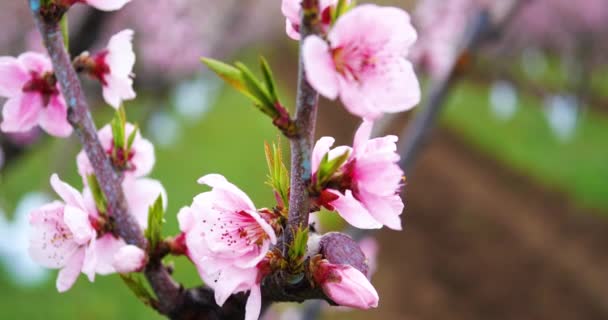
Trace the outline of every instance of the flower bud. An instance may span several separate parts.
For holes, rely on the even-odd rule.
[[[133,245],[126,245],[119,250],[115,253],[113,262],[112,264],[116,271],[120,273],[127,273],[141,271],[145,267],[146,261],[146,253],[141,249]]]

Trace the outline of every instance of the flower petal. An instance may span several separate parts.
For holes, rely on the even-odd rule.
[[[2,123],[0,127],[4,132],[25,132],[30,130],[37,125],[39,113],[43,107],[42,104],[42,97],[38,94],[33,93],[29,94],[18,95],[7,100],[2,111],[3,119]]]
[[[338,76],[334,62],[331,55],[329,46],[324,40],[317,36],[308,36],[304,41],[302,47],[302,56],[307,79],[311,86],[322,95],[329,99],[335,99],[338,95]]]
[[[51,99],[48,105],[40,111],[39,122],[40,127],[53,136],[62,137],[68,137],[72,132],[72,128],[67,119],[67,107],[63,98],[61,95],[54,95]]]
[[[163,206],[166,210],[167,202],[167,195],[163,186],[160,181],[149,178],[141,178],[137,179],[130,177],[125,177],[123,184],[123,187],[131,213],[136,219],[142,229],[146,229],[148,222],[148,210],[150,206],[154,204],[159,195],[163,198]]]
[[[78,191],[66,183],[61,180],[55,172],[51,177],[50,182],[52,187],[55,191],[66,203],[66,204],[71,205],[86,211],[86,207],[82,195]]]
[[[24,85],[29,79],[29,75],[28,73],[17,59],[13,57],[0,57],[0,96],[7,97],[13,97],[22,94],[22,89]]]
[[[114,255],[113,266],[116,271],[120,273],[126,273],[135,272],[141,270],[145,265],[146,253],[141,249],[133,245],[126,245],[119,249]]]
[[[261,310],[261,301],[262,303],[261,289],[259,285],[254,285],[251,289],[249,296],[247,300],[245,311],[245,320],[256,320],[259,318]]]
[[[82,245],[86,244],[91,238],[96,236],[96,232],[91,225],[88,214],[80,208],[75,207],[70,205],[66,205],[64,209],[64,219],[65,223],[70,230],[74,238],[74,240],[77,244]]]
[[[61,293],[65,292],[71,288],[76,281],[80,273],[84,258],[85,254],[84,249],[80,249],[71,257],[65,267],[61,269],[58,275],[56,282],[56,286],[57,290]]]
[[[318,169],[318,167],[324,156],[329,152],[332,145],[334,144],[335,140],[333,137],[321,137],[316,143],[313,149],[312,154],[312,172],[315,173]]]
[[[344,195],[337,191],[331,190],[330,191],[339,197],[330,203],[335,209],[341,217],[345,219],[348,223],[357,228],[364,229],[378,229],[382,227],[382,224],[376,220],[364,206],[358,200],[354,198],[352,193],[350,190],[346,190]]]
[[[86,3],[98,9],[98,10],[107,11],[113,11],[121,9],[123,6],[130,2],[130,0],[86,0]]]
[[[209,174],[198,179],[198,184],[205,184],[213,188],[212,192],[217,196],[215,203],[225,205],[231,209],[235,209],[235,211],[248,210],[256,210],[255,206],[249,197],[241,190],[233,184],[227,181],[226,178],[218,174]]]

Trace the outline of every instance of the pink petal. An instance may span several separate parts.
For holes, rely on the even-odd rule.
[[[328,281],[322,285],[325,293],[335,302],[340,305],[360,309],[367,309],[377,307],[379,298],[377,292],[363,273],[351,266],[345,265],[338,265],[336,269],[337,274],[341,277],[341,281],[338,282]]]
[[[148,175],[152,170],[154,166],[155,161],[154,146],[149,140],[143,138],[139,132],[136,135],[136,136],[132,146],[132,150],[134,153],[133,158],[129,161],[135,166],[135,170],[131,173],[136,177],[140,177]],[[127,122],[126,129],[126,133],[128,137],[135,129],[135,126]]]
[[[356,131],[353,144],[353,148],[355,149],[355,152],[366,144],[369,139],[370,139],[373,127],[373,122],[368,120],[364,120]]]
[[[362,229],[380,229],[382,226],[358,200],[354,198],[350,190],[346,190],[345,195],[343,195],[337,191],[329,190],[333,193],[338,196],[338,199],[334,200],[331,204],[339,214],[343,218],[354,227]]]
[[[113,266],[116,271],[120,273],[126,273],[135,272],[141,270],[145,265],[146,253],[141,249],[133,245],[127,245],[119,249],[114,255]]]
[[[189,232],[194,227],[195,221],[190,207],[185,206],[181,208],[177,215],[179,227],[180,231],[185,232]]]
[[[133,49],[132,41],[134,33],[133,30],[126,29],[113,36],[110,40],[107,48],[109,53],[106,58],[106,62],[110,68],[112,76],[119,78],[128,78],[132,72],[136,58]]]
[[[159,195],[163,198],[163,205],[166,210],[167,203],[167,195],[165,190],[161,183],[157,180],[146,178],[135,179],[135,178],[126,177],[123,183],[123,187],[131,213],[136,219],[142,229],[146,229],[148,221],[148,210],[150,206],[154,204]]]
[[[22,89],[25,83],[29,80],[30,76],[17,59],[12,57],[0,57],[0,96],[7,97],[13,97],[22,94]]]
[[[86,0],[86,3],[98,9],[98,10],[107,11],[113,11],[121,9],[123,6],[130,2],[130,0]]]
[[[310,36],[304,39],[302,50],[302,56],[307,79],[311,86],[322,95],[329,99],[335,99],[338,95],[338,75],[331,55],[329,46],[324,40],[317,36]]]
[[[285,26],[286,34],[292,39],[298,41],[300,40],[300,33],[295,29],[293,24],[289,21],[291,20],[286,19],[286,28]],[[299,25],[299,24],[300,23],[296,24]]]
[[[247,300],[245,311],[245,320],[256,320],[260,317],[262,298],[261,293],[261,289],[259,285],[254,285],[251,289],[249,296]]]
[[[79,248],[79,245],[69,237],[69,231],[64,222],[63,215],[64,206],[62,202],[55,201],[55,202],[45,205],[35,210],[30,213],[30,222],[29,243],[28,252],[33,261],[45,267],[54,269],[64,267]]]
[[[89,281],[94,282],[95,278],[95,272],[99,261],[97,253],[97,244],[98,240],[94,237],[85,248],[85,253],[84,260],[82,265],[81,272],[85,274],[89,280]]]
[[[28,131],[37,125],[39,114],[43,107],[42,104],[42,99],[40,95],[35,93],[30,93],[16,96],[7,100],[2,111],[3,116],[3,120],[0,128],[5,132],[24,132]]]
[[[318,169],[318,167],[324,156],[329,152],[332,145],[334,144],[335,140],[333,137],[321,137],[316,143],[313,149],[312,154],[312,172],[315,173]]]
[[[254,284],[258,272],[256,268],[244,269],[229,267],[224,269],[218,274],[203,278],[207,285],[211,286],[214,290],[216,303],[221,307],[229,297],[234,293],[238,292],[237,289],[242,288],[249,287]]]
[[[28,52],[21,54],[18,58],[19,62],[21,63],[24,68],[31,72],[34,72],[40,75],[53,70],[51,62],[49,58],[45,55],[39,53],[33,52]]]
[[[218,174],[209,174],[198,179],[198,184],[205,184],[213,188],[212,192],[217,196],[216,205],[228,209],[227,211],[232,211],[229,209],[234,209],[234,211],[249,210],[256,210],[255,206],[249,197],[244,192],[234,185],[226,180],[226,178]]]
[[[377,221],[394,230],[402,230],[400,215],[402,214],[404,206],[402,199],[399,195],[385,196],[379,196],[371,193],[363,192],[359,192],[359,196],[364,205]]]
[[[97,240],[94,250],[95,250],[96,260],[94,271],[98,274],[105,275],[115,273],[116,269],[114,268],[115,258],[116,253],[120,251],[126,244],[123,239],[117,238],[110,234],[106,234]]]
[[[74,237],[75,242],[80,245],[86,244],[91,238],[96,236],[96,232],[91,225],[88,214],[80,208],[77,208],[70,205],[66,205],[64,211],[64,220],[66,225],[68,226]]]
[[[56,282],[56,286],[57,290],[61,293],[65,292],[71,288],[76,281],[80,273],[85,253],[83,249],[76,252],[69,260],[65,267],[61,269],[58,275]]]
[[[58,95],[52,97],[49,104],[41,110],[39,117],[39,125],[48,133],[54,136],[61,137],[68,137],[72,132],[72,128],[67,119],[67,107],[62,96]]]
[[[66,183],[61,180],[55,172],[51,177],[50,182],[52,187],[55,191],[66,203],[66,204],[74,206],[83,210],[86,210],[83,199],[82,195],[75,189]]]
[[[114,75],[109,75],[105,78],[107,85],[103,87],[103,96],[105,101],[117,110],[124,100],[131,100],[135,98],[136,94],[133,88],[133,80],[129,78],[120,78]]]

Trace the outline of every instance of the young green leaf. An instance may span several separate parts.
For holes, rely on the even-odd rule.
[[[126,152],[128,155],[130,151],[135,138],[139,129],[137,124],[135,124],[133,130],[130,134],[127,141]]]
[[[69,51],[69,28],[68,15],[64,14],[60,22],[60,26],[62,35],[64,41],[64,45],[67,51]]]
[[[237,90],[245,95],[250,99],[253,100],[254,104],[259,105],[261,104],[260,100],[255,97],[252,93],[250,93],[245,83],[241,70],[238,69],[230,65],[214,59],[202,57],[201,60],[207,67],[215,73],[223,80],[228,84]]]
[[[148,306],[152,306],[157,304],[157,302],[153,295],[144,284],[140,274],[133,273],[129,274],[120,274],[120,276],[123,281],[127,286],[135,295],[138,299]]]
[[[302,271],[305,259],[307,249],[308,237],[308,228],[307,226],[303,228],[299,228],[296,232],[293,242],[289,247],[288,252],[288,256],[292,270],[292,272],[298,273]]]
[[[105,215],[107,206],[107,202],[96,177],[95,174],[87,175],[87,181],[92,195],[97,209],[101,215]]]
[[[279,99],[277,93],[276,86],[273,74],[267,61],[264,57],[260,57],[260,67],[263,73],[264,78],[267,89],[273,103],[275,104],[279,102]]]
[[[145,235],[148,240],[150,246],[149,249],[151,250],[155,250],[157,246],[162,240],[162,226],[164,222],[164,217],[163,200],[161,195],[159,195],[153,205],[149,207],[148,222],[148,227],[145,231]]]
[[[287,209],[289,202],[289,173],[283,161],[282,150],[279,144],[273,144],[272,147],[267,143],[265,143],[265,153],[269,172],[267,184],[272,187],[281,200],[281,205]]]
[[[261,111],[268,115],[273,119],[279,115],[275,107],[273,100],[268,91],[262,84],[244,64],[238,62],[234,64],[241,72],[244,82],[250,93],[256,97],[261,103],[259,106]]]
[[[325,154],[317,170],[317,187],[321,187],[330,180],[337,171],[348,159],[350,155],[350,151],[347,150],[339,156],[329,160],[329,154]]]

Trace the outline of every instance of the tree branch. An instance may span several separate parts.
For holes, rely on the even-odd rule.
[[[302,43],[306,37],[310,35],[319,34],[318,19],[319,4],[318,0],[304,0],[302,4],[303,10],[302,20],[300,26],[300,33],[301,37],[300,46],[298,81],[296,109],[296,136],[291,139],[291,178],[288,221],[283,240],[283,250],[285,257],[287,248],[294,238],[295,232],[299,229],[307,228],[310,206],[310,200],[308,189],[311,179],[311,160],[318,101],[318,94],[307,81],[303,63],[302,50]]]
[[[135,218],[129,213],[119,174],[115,171],[105,151],[99,141],[96,128],[92,120],[86,100],[77,74],[73,68],[70,57],[65,48],[60,28],[56,21],[40,14],[43,9],[40,0],[28,0],[35,22],[50,56],[55,74],[69,108],[68,113],[68,120],[73,127],[79,138],[89,159],[104,195],[107,201],[108,211],[115,220],[118,234],[128,243],[135,245],[145,250],[147,246],[147,242]],[[177,304],[177,300],[181,293],[180,288],[171,278],[166,269],[157,261],[147,267],[145,273],[160,302],[159,307],[160,312],[166,314]]]
[[[518,11],[528,0],[511,0],[511,3],[500,8],[502,12],[495,13],[494,18],[489,7],[481,8],[470,23],[461,42],[457,56],[453,62],[451,68],[431,84],[429,95],[421,111],[417,114],[408,127],[405,128],[401,135],[401,142],[398,147],[401,155],[400,165],[404,171],[408,172],[415,160],[437,118],[444,105],[444,101],[457,77],[462,72],[463,62],[467,62],[471,55],[484,41],[498,37],[504,28],[512,19]]]

